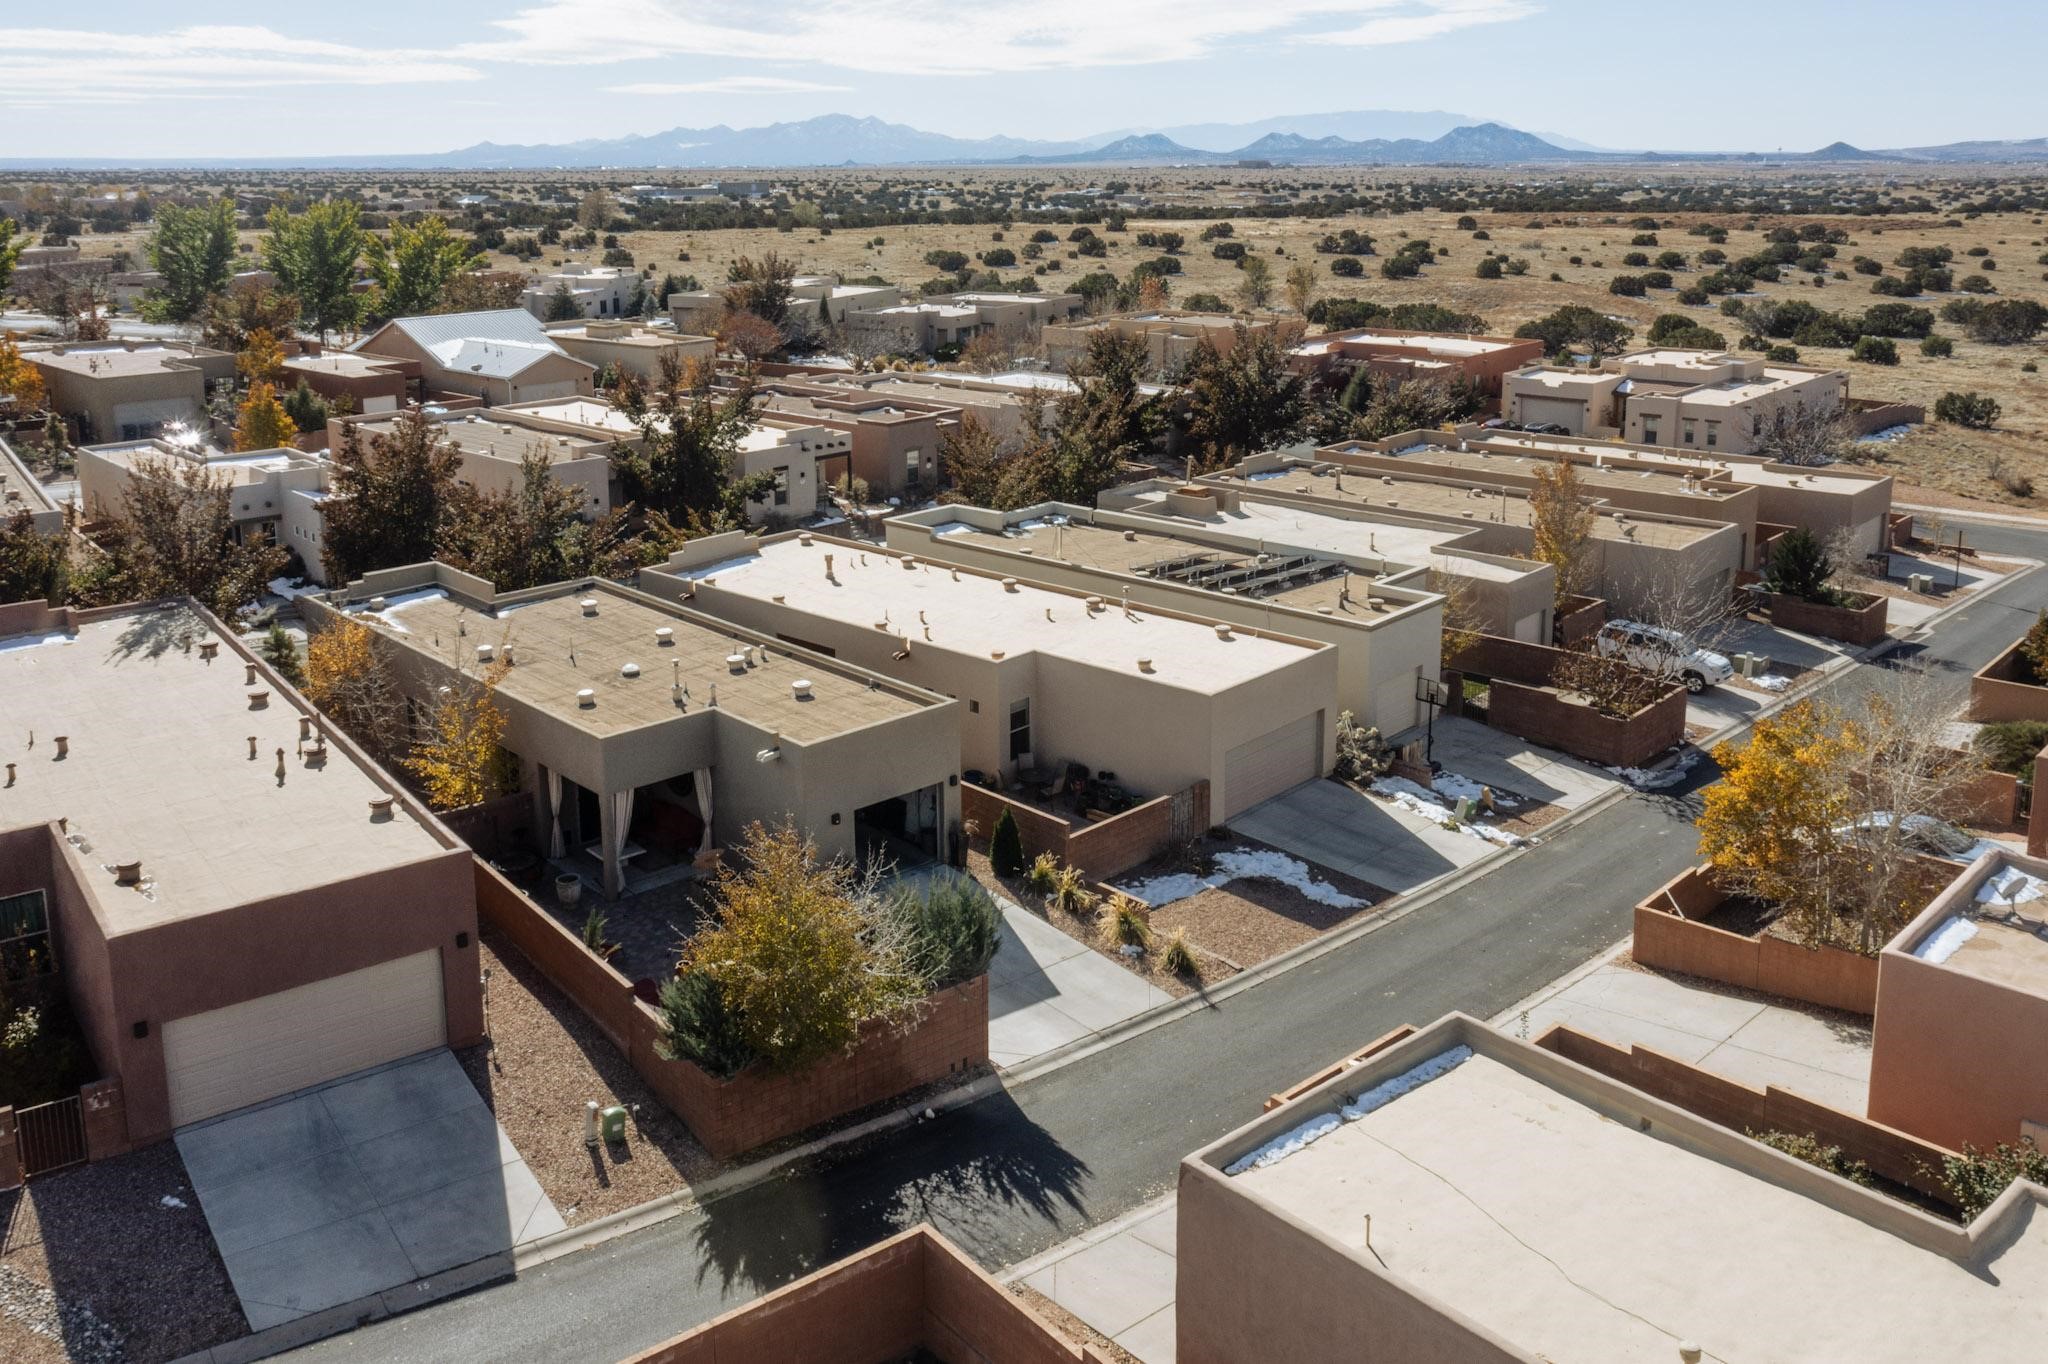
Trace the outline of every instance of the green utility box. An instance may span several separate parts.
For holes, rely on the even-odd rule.
[[[603,1109],[600,1114],[600,1131],[603,1141],[608,1144],[625,1142],[626,1136],[627,1110],[622,1106],[614,1105]]]

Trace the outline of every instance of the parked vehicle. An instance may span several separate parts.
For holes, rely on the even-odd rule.
[[[1979,849],[1979,839],[1948,821],[1924,814],[1908,814],[1898,821],[1901,843],[1916,851],[1951,860],[1969,860]],[[1890,827],[1893,817],[1890,811],[1872,812],[1837,830],[1836,834],[1845,836]]]
[[[1611,620],[1602,626],[1595,639],[1596,652],[1603,657],[1617,658],[1631,666],[1654,675],[1681,681],[1690,693],[1697,694],[1734,676],[1734,670],[1727,656],[1698,647],[1688,637],[1675,630],[1624,620]]]

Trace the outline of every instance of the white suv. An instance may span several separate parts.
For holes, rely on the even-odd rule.
[[[1623,620],[1612,620],[1602,626],[1595,639],[1596,652],[1603,657],[1617,658],[1634,667],[1654,675],[1682,681],[1689,692],[1696,694],[1731,678],[1735,673],[1727,656],[1697,647],[1679,631]]]

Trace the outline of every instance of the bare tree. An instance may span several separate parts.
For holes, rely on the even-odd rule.
[[[1831,464],[1848,457],[1854,449],[1844,409],[1803,403],[1794,403],[1751,416],[1752,436],[1755,444],[1752,452],[1781,463],[1809,467]]]

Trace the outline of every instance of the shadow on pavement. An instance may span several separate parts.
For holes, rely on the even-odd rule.
[[[981,1259],[1002,1239],[1008,1215],[1021,1205],[1048,1223],[1088,1216],[1081,1194],[1089,1167],[1023,1113],[1007,1094],[998,1094],[933,1119],[799,1166],[704,1205],[697,1232],[700,1285],[715,1273],[726,1290],[737,1284],[761,1293],[781,1285],[919,1222],[929,1222]]]

